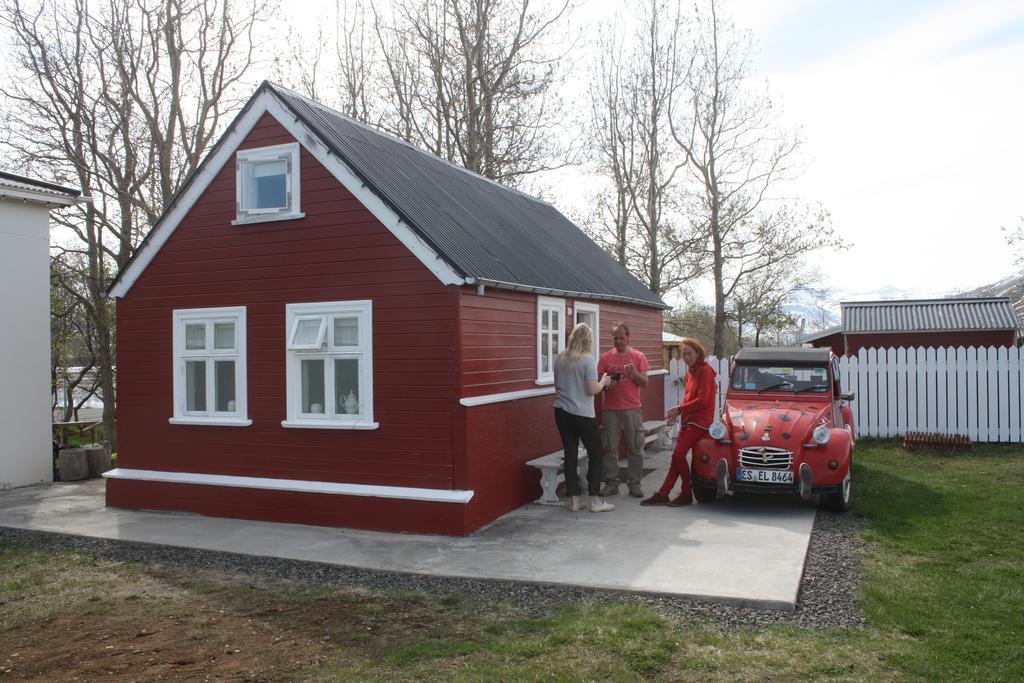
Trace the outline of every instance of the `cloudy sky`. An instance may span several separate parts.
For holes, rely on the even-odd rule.
[[[802,127],[809,162],[798,186],[804,197],[822,202],[831,212],[835,227],[854,244],[848,251],[824,255],[821,266],[846,299],[865,298],[889,286],[916,297],[939,296],[993,282],[1019,269],[1002,238],[999,227],[1016,225],[1024,213],[1024,2],[987,0],[728,0],[723,4],[738,24],[752,31],[761,48],[755,64],[782,103],[788,123]]]
[[[767,81],[769,92],[782,110],[781,124],[801,130],[805,170],[791,191],[806,200],[822,203],[831,213],[834,227],[852,246],[844,251],[823,253],[813,259],[825,276],[834,300],[940,297],[995,282],[1020,270],[999,228],[1016,226],[1024,215],[1024,2],[1016,0],[720,0],[720,8],[755,39],[754,79]],[[584,35],[593,35],[596,25],[631,12],[623,0],[583,0],[571,20]],[[566,191],[560,201],[557,188],[552,202],[571,213],[581,201],[577,192]],[[563,187],[579,184],[579,168],[562,173]],[[693,289],[698,300],[712,296],[708,282]]]

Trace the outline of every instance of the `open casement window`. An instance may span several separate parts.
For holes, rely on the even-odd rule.
[[[554,364],[558,353],[564,349],[565,338],[565,305],[564,300],[548,297],[538,296],[537,301],[537,384],[551,384],[554,380]]]
[[[372,301],[349,301],[300,304],[286,306],[286,326],[288,337],[286,366],[287,382],[287,419],[282,424],[287,427],[354,429],[375,429],[379,425],[373,421],[372,352]]]
[[[246,359],[246,309],[242,307],[174,310],[173,315],[174,414],[170,421],[175,424],[207,424],[229,426],[245,426],[251,423],[247,415]]]
[[[600,355],[599,351],[601,338],[599,307],[597,304],[593,304],[576,301],[574,311],[574,322],[573,327],[581,323],[585,323],[590,327],[593,337],[593,347],[592,354],[597,361]]]
[[[300,210],[300,190],[299,147],[298,143],[237,151],[236,183],[237,218],[235,224],[299,218],[303,216]]]

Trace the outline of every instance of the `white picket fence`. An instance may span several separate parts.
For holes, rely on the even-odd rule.
[[[965,435],[975,442],[996,442],[1019,443],[1024,441],[1024,403],[1021,393],[1024,388],[1024,355],[1018,348],[911,348],[861,349],[857,356],[842,357],[839,362],[842,390],[856,393],[851,405],[858,436],[898,437],[910,432]],[[673,360],[666,376],[665,408],[679,404],[683,396],[685,367],[681,361]],[[708,358],[719,377],[719,408],[726,392],[729,359]]]

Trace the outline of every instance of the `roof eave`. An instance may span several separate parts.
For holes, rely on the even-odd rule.
[[[660,300],[656,302],[626,296],[584,292],[534,286],[500,281],[484,278],[467,278],[467,284],[473,285],[478,284],[504,290],[529,292],[545,296],[552,296],[564,298],[601,300],[632,304],[665,310],[671,307]]]

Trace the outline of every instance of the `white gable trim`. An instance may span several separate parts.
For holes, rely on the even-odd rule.
[[[125,295],[169,238],[188,212],[227,163],[231,162],[237,150],[264,113],[269,113],[308,151],[411,252],[445,285],[467,285],[467,280],[455,272],[444,259],[425,242],[379,197],[370,190],[347,165],[321,142],[314,132],[299,120],[270,91],[265,91],[252,101],[249,108],[221,140],[218,148],[192,180],[189,186],[153,229],[146,242],[109,293],[110,298],[119,298]],[[234,228],[244,230],[244,225]]]

